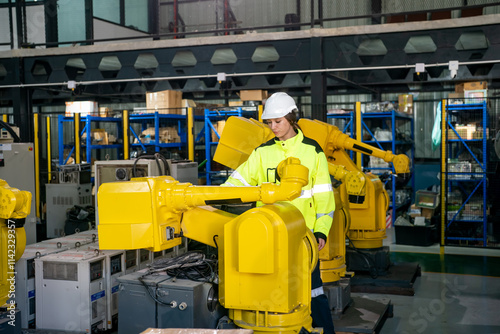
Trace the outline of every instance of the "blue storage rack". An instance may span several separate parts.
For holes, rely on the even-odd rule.
[[[442,166],[442,175],[445,179],[446,188],[445,199],[445,214],[443,218],[445,222],[445,240],[446,244],[487,247],[487,198],[488,134],[489,120],[486,101],[478,103],[468,104],[456,104],[446,105],[446,155],[441,157],[445,162]],[[475,121],[482,129],[482,134],[470,136],[457,130],[457,125]],[[470,157],[469,161],[457,160],[463,155]],[[454,199],[458,193],[462,196],[457,203]]]
[[[120,144],[100,145],[92,145],[92,140],[91,131],[93,122],[106,122],[115,123],[117,126],[118,139],[123,137],[122,120],[121,118],[104,117],[88,116],[84,116],[79,120],[85,124],[80,134],[81,137],[85,132],[86,135],[85,145],[81,145],[86,149],[86,162],[91,164],[92,150],[107,149],[116,149],[118,157],[124,146]],[[63,115],[58,115],[58,136],[59,158],[59,164],[64,165],[75,150],[75,146],[64,144],[64,123],[69,122],[74,122],[74,117],[66,117]],[[69,148],[71,149],[66,160],[64,157],[64,148]]]
[[[156,112],[148,114],[133,114],[129,116],[129,129],[132,136],[138,140],[138,143],[131,143],[129,147],[139,147],[144,151],[146,151],[148,146],[153,146],[155,151],[159,153],[161,148],[174,148],[183,149],[187,144],[186,122],[187,118],[187,115],[171,114],[161,114],[156,111]],[[173,124],[177,126],[178,134],[180,138],[180,142],[172,143],[161,143],[159,134],[160,128],[163,124]],[[134,130],[131,123],[141,123],[141,132],[147,129],[153,123],[155,130],[155,139],[147,143],[142,143],[138,134]]]
[[[220,171],[212,171],[212,159],[213,153],[212,149],[218,145],[218,141],[216,142],[212,141],[211,134],[212,130],[220,140],[220,135],[217,131],[212,123],[214,121],[224,120],[231,116],[244,116],[248,117],[255,116],[255,111],[242,110],[242,108],[238,108],[235,110],[226,110],[222,111],[205,109],[204,114],[204,126],[202,132],[197,136],[196,143],[203,134],[204,135],[205,141],[205,152],[206,162],[205,166],[206,184],[211,186],[212,182],[212,178],[217,174],[220,174]]]
[[[391,150],[393,154],[406,154],[410,157],[411,165],[410,170],[411,178],[408,182],[411,193],[408,200],[398,203],[396,192],[399,188],[397,185],[397,176],[394,168],[392,164],[388,167],[368,167],[376,174],[377,171],[382,173],[390,171],[391,187],[390,185],[391,195],[389,209],[393,211],[391,219],[393,226],[398,215],[397,210],[404,208],[410,204],[414,195],[415,184],[414,169],[415,150],[414,135],[414,120],[412,115],[393,110],[387,112],[365,113],[361,113],[362,135],[365,130],[372,138],[372,140],[367,140],[362,142],[378,147],[383,150]],[[375,138],[373,131],[373,125],[370,124],[370,120],[385,120],[390,120],[389,126],[391,131],[392,139],[383,141]],[[404,140],[397,139],[397,129],[405,124],[409,124],[410,132],[410,137]],[[385,126],[387,125],[384,121],[382,124]],[[388,181],[386,181],[386,190],[387,186]]]

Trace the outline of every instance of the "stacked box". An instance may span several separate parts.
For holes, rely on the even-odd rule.
[[[268,95],[266,90],[241,90],[240,93],[240,100],[243,101],[262,101],[266,99]]]
[[[146,106],[147,112],[156,112],[163,114],[182,114],[182,91],[166,90],[164,91],[154,92],[150,92],[146,93]]]
[[[88,116],[99,116],[98,103],[93,101],[74,101],[72,102],[65,102],[66,106],[65,112],[65,116],[70,117],[76,114],[80,114],[81,117]]]
[[[223,120],[215,123],[214,126],[215,129],[219,135],[220,137],[221,135],[225,125],[225,121]],[[219,137],[217,135],[213,130],[211,135],[212,139],[212,142],[217,142],[219,141]]]
[[[401,112],[404,112],[409,114],[413,114],[413,95],[409,94],[398,95],[398,103],[399,109],[397,109]]]
[[[473,82],[469,82],[459,83],[455,84],[455,92],[458,93],[462,93],[466,91],[477,90],[482,90],[487,89],[487,82],[485,81],[475,81]]]

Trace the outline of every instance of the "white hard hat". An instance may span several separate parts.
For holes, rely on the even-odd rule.
[[[279,118],[283,117],[291,112],[297,108],[297,107],[293,98],[287,94],[282,92],[278,92],[273,94],[267,99],[262,116],[262,119],[270,119]]]

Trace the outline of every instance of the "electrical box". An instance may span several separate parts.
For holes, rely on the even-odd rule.
[[[188,182],[194,185],[198,185],[198,163],[188,160],[168,160],[170,175],[176,180],[180,182]]]
[[[26,239],[27,244],[36,243],[36,225],[37,221],[36,212],[35,177],[34,147],[32,143],[4,143],[0,145],[0,179],[6,180],[10,187],[16,188],[20,190],[28,191],[32,194],[31,211],[27,218],[25,223]]]
[[[140,262],[139,255],[139,250],[135,249],[133,250],[126,250],[125,253],[125,274],[128,274],[136,271],[139,270],[139,260]]]
[[[94,250],[105,256],[105,261],[104,276],[106,280],[106,289],[105,293],[106,299],[106,329],[116,329],[118,324],[118,297],[119,285],[118,278],[125,274],[125,250],[99,250],[97,244],[90,244],[83,247],[83,250]]]
[[[106,255],[102,254],[97,250],[70,250],[50,255],[35,259],[35,269],[37,273],[35,283],[37,296],[36,301],[36,325],[37,329],[55,330],[93,333],[106,330],[106,308],[107,304],[106,295],[107,286],[105,274],[106,260]]]
[[[78,183],[80,184],[91,183],[91,168],[90,164],[86,163],[80,163],[82,164],[57,165],[58,172],[57,173],[57,178],[55,178],[53,183]]]
[[[15,263],[16,281],[16,296],[15,300],[20,313],[21,328],[35,328],[35,269],[34,262],[36,258],[50,254],[61,252],[69,249],[68,245],[44,244],[39,243],[27,246],[21,258]]]
[[[163,161],[159,160],[141,159],[136,159],[134,160],[119,160],[99,161],[95,161],[94,165],[95,185],[97,191],[101,183],[121,181],[128,181],[134,177],[141,177],[165,175],[165,172],[168,167],[164,166]]]
[[[36,297],[35,282],[36,278],[35,263],[35,259],[46,255],[53,254],[76,248],[91,243],[96,242],[97,231],[93,230],[89,230],[81,233],[54,239],[50,239],[34,244],[27,245],[22,256],[15,264],[16,280],[16,302],[20,311],[21,327],[25,329],[30,328],[35,328],[36,310]]]
[[[59,184],[46,184],[46,193],[47,215],[46,223],[47,227],[47,238],[56,238],[64,235],[64,230],[66,219],[66,211],[76,205],[84,207],[87,206],[92,206],[92,186],[90,183],[86,184],[70,183],[63,183]]]
[[[220,318],[225,315],[225,311],[218,302],[217,293],[217,286],[209,283],[174,278],[162,273],[144,276],[144,272],[140,271],[118,278],[121,285],[119,300],[119,308],[120,312],[119,323],[120,334],[134,334],[139,333],[149,328],[198,328],[215,329]],[[140,276],[144,277],[139,281]],[[151,295],[156,296],[155,300]]]

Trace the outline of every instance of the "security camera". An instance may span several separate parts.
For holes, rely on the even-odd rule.
[[[451,79],[455,79],[457,75],[457,70],[453,70],[455,69],[451,70],[450,71],[450,75]]]

